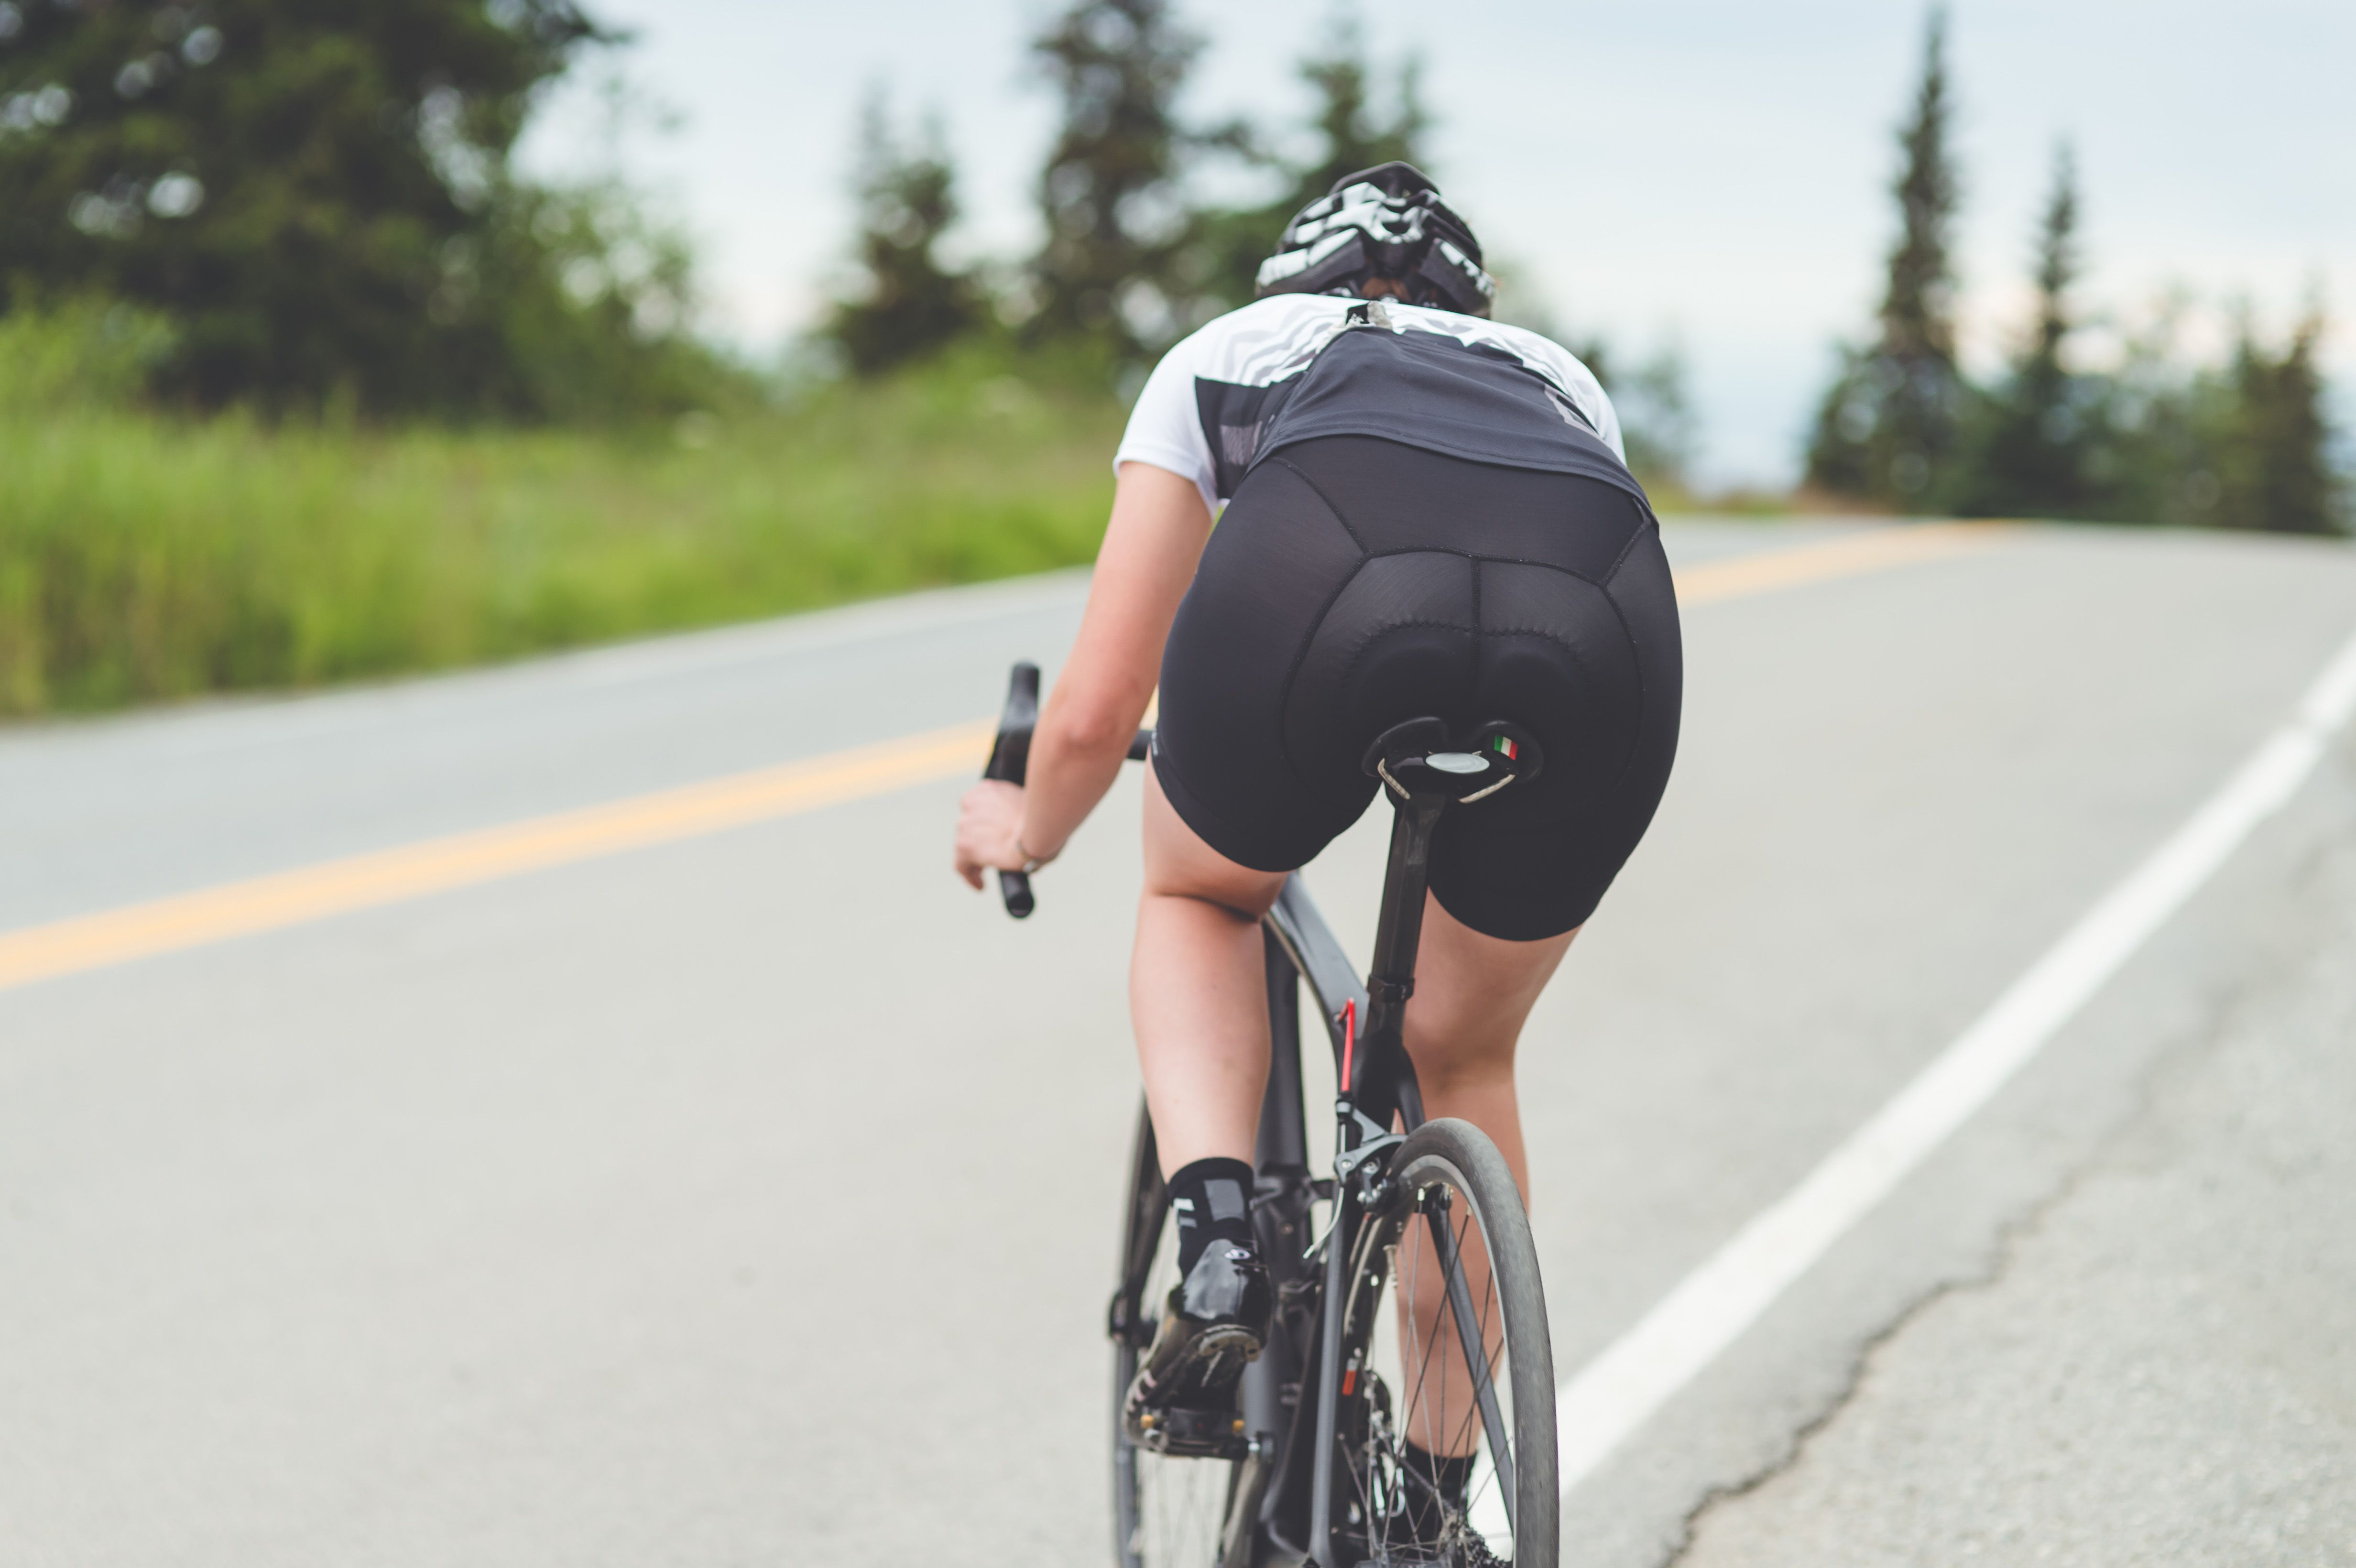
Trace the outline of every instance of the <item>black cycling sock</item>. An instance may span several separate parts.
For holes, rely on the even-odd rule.
[[[1179,1271],[1182,1276],[1189,1274],[1212,1240],[1249,1244],[1252,1240],[1248,1209],[1254,1177],[1252,1165],[1237,1159],[1214,1157],[1194,1161],[1170,1177],[1167,1185],[1173,1215],[1177,1226]]]
[[[1462,1514],[1465,1508],[1474,1460],[1472,1456],[1451,1457],[1431,1455],[1408,1439],[1403,1445],[1402,1464],[1426,1486],[1410,1479],[1404,1488],[1403,1508],[1411,1539],[1419,1542],[1438,1543],[1449,1513]]]

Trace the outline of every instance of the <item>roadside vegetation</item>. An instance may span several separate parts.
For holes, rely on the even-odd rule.
[[[2190,299],[2169,298],[2127,332],[2083,300],[2083,193],[2071,145],[2056,144],[2051,186],[2030,244],[2034,314],[2019,326],[2007,365],[1989,379],[1967,375],[1957,356],[1953,236],[1965,182],[1954,154],[1954,89],[1948,71],[1944,10],[1931,12],[1921,76],[1898,140],[1897,227],[1877,321],[1862,341],[1843,346],[1807,443],[1805,485],[1815,497],[1879,511],[2021,517],[2334,535],[2350,529],[2350,482],[2338,464],[2319,352],[2327,328],[2320,297],[2311,298],[2289,332],[2269,343],[2246,300],[2233,309],[2232,347],[2222,364],[2187,358],[2179,338]],[[2121,341],[2107,353],[2084,351],[2098,325]]]
[[[1120,407],[1108,395],[1046,390],[978,355],[922,374],[823,388],[785,408],[755,407],[616,430],[394,427],[226,414],[197,419],[126,408],[94,367],[127,375],[155,330],[116,308],[0,318],[0,713],[86,710],[215,690],[306,685],[472,663],[637,634],[710,624],[935,584],[980,580],[1087,561],[1104,523]]]
[[[1032,42],[1030,64],[1062,108],[1037,183],[1043,241],[1031,257],[947,261],[960,207],[947,129],[895,114],[879,88],[850,176],[859,214],[832,302],[780,368],[750,366],[699,338],[692,250],[618,180],[534,186],[508,156],[548,84],[623,42],[573,0],[392,0],[341,10],[290,0],[83,5],[0,0],[0,718],[391,675],[1088,560],[1111,491],[1106,459],[1145,367],[1179,335],[1251,297],[1252,273],[1282,221],[1343,173],[1399,156],[1435,167],[1415,59],[1378,66],[1344,12],[1298,72],[1312,111],[1297,124],[1194,123],[1179,108],[1202,45],[1173,0],[1067,0]],[[1943,22],[1934,18],[1922,82],[1901,140],[1900,236],[1874,332],[1844,351],[1808,451],[1811,504],[2334,530],[2348,515],[2315,358],[2319,312],[2276,348],[2246,330],[2231,363],[2188,367],[2159,336],[2102,373],[2076,363],[2077,185],[2062,162],[2038,250],[2040,313],[1998,384],[1975,385],[1955,366],[1949,240],[1959,184],[1950,155]],[[1676,352],[1639,357],[1552,313],[1504,257],[1499,315],[1557,336],[1595,368],[1621,411],[1633,467],[1665,507],[1686,505],[1699,432]]]

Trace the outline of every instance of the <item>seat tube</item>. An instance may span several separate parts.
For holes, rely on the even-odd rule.
[[[1436,824],[1450,802],[1445,796],[1418,795],[1398,801],[1374,954],[1366,986],[1368,1004],[1354,1062],[1337,1104],[1336,1150],[1356,1148],[1370,1124],[1386,1127],[1396,1111],[1410,1127],[1421,1122],[1420,1097],[1403,1043],[1404,1007],[1411,993],[1428,882],[1430,847]],[[1333,1199],[1336,1218],[1327,1236],[1320,1323],[1310,1547],[1320,1563],[1332,1562],[1342,1332],[1357,1228],[1365,1220],[1345,1180],[1337,1179]]]

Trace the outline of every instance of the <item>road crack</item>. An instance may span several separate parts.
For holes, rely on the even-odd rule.
[[[1886,1349],[1940,1302],[2002,1285],[2032,1240],[2098,1175],[2117,1168],[2135,1141],[2158,1123],[2168,1085],[2222,1049],[2271,997],[2315,962],[2314,936],[2330,900],[2329,886],[2355,858],[2349,811],[2335,809],[2291,860],[2281,917],[2273,925],[2306,933],[2308,942],[2258,941],[2246,961],[2210,981],[2192,1018],[2136,1073],[2125,1107],[2046,1192],[1994,1226],[1976,1265],[1953,1270],[1908,1298],[1885,1324],[1859,1340],[1845,1360],[1841,1381],[1816,1413],[1793,1429],[1772,1456],[1738,1480],[1712,1484],[1685,1510],[1665,1542],[1656,1568],[1675,1568],[1688,1558],[1704,1520],[1716,1509],[1763,1488],[1797,1467],[1817,1437],[1851,1407]]]

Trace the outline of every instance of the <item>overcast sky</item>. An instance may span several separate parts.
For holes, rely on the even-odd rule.
[[[1836,338],[1865,328],[1892,230],[1893,136],[1918,70],[1923,10],[1894,0],[1649,0],[1612,7],[1577,0],[1367,1],[1355,8],[1379,62],[1419,54],[1436,127],[1432,171],[1494,255],[1512,261],[1576,336],[1599,330],[1626,357],[1680,343],[1701,412],[1707,476],[1715,483],[1787,483]],[[1967,355],[1984,366],[2004,353],[2023,315],[2029,247],[2058,137],[2076,145],[2084,196],[2088,305],[2131,323],[2178,284],[2213,305],[2247,296],[2277,332],[2318,284],[2340,315],[2327,355],[2343,389],[2356,376],[2356,7],[2344,0],[1956,0],[1950,35],[1965,199],[1959,230]],[[862,95],[882,81],[904,110],[937,109],[948,126],[968,218],[956,237],[960,254],[1021,255],[1036,241],[1032,189],[1055,106],[1029,68],[1025,42],[1058,7],[1052,0],[590,0],[593,13],[637,35],[615,59],[647,95],[678,112],[669,133],[643,122],[611,139],[586,81],[562,90],[526,142],[526,166],[562,175],[618,157],[701,240],[715,331],[764,352],[811,321],[843,269],[851,220],[847,181]],[[1191,116],[1296,123],[1309,101],[1292,69],[1338,8],[1258,0],[1183,0],[1180,14],[1209,40],[1183,102]],[[2214,311],[2194,326],[2212,345],[2223,329]]]

